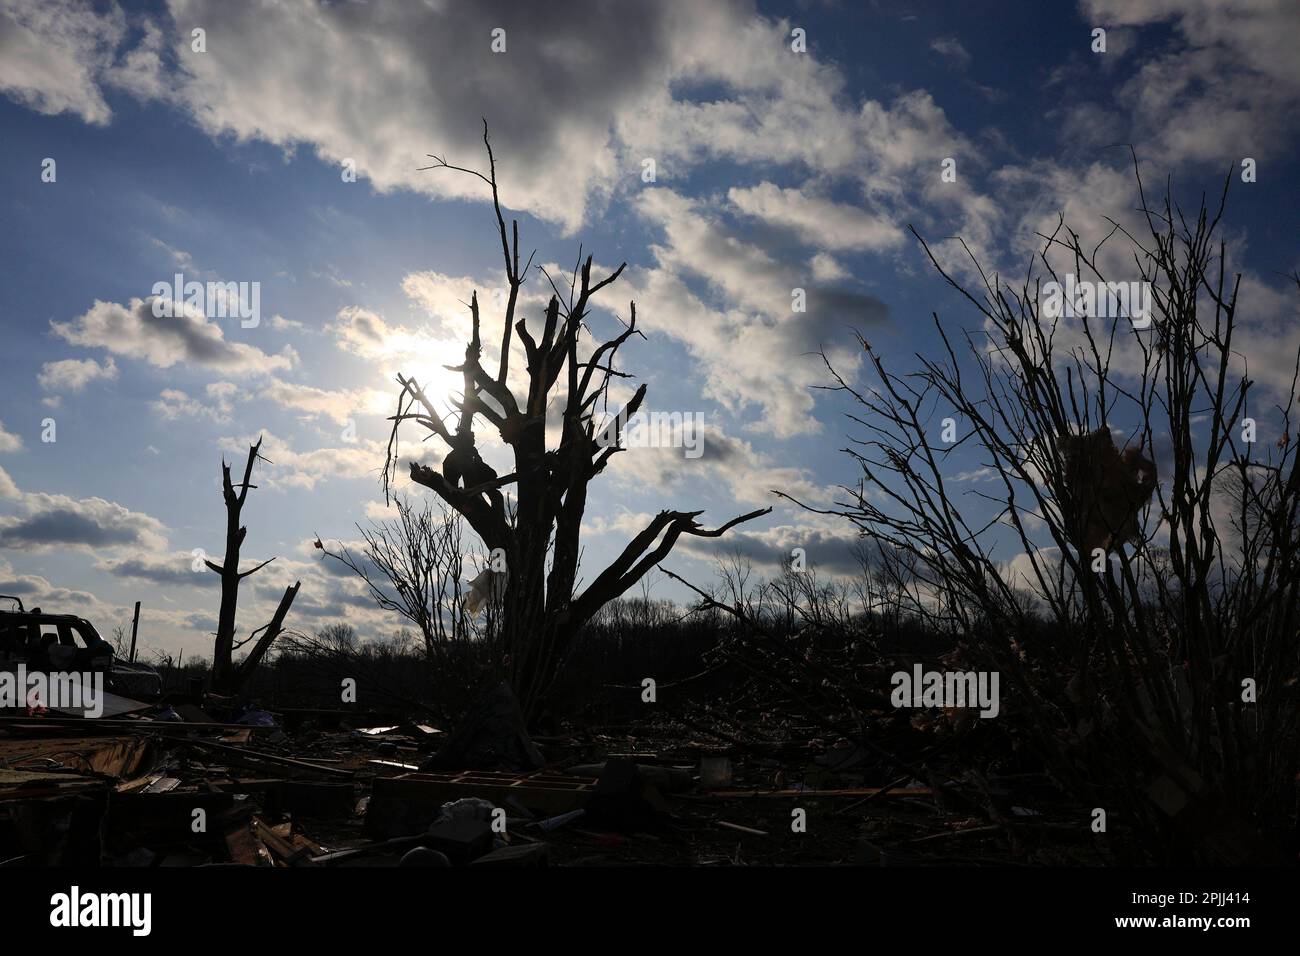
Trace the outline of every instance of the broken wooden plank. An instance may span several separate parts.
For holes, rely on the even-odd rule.
[[[726,821],[715,821],[717,826],[749,835],[766,837],[770,835],[767,831],[760,830],[737,824]]]
[[[275,832],[274,828],[255,815],[252,820],[253,833],[267,848],[274,857],[287,866],[294,866],[302,864],[311,864],[311,851],[305,846],[295,846],[291,839],[287,839]]]
[[[330,776],[352,779],[353,772],[297,759],[200,740],[187,740],[186,745],[225,755],[229,762],[237,762],[241,760],[249,762],[265,762]]]
[[[366,765],[373,767],[378,771],[407,773],[412,772],[417,772],[419,769],[418,765],[379,759],[366,760]]]

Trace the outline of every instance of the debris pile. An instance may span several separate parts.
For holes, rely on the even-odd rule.
[[[980,776],[939,774],[935,760],[902,771],[889,751],[906,735],[910,754],[967,746],[980,727],[958,731],[943,717],[899,721],[897,712],[880,711],[869,740],[834,737],[812,723],[737,706],[722,720],[713,707],[684,715],[665,710],[632,723],[530,738],[507,685],[492,688],[450,734],[404,714],[335,710],[240,708],[218,696],[173,697],[98,720],[59,714],[0,717],[0,866],[533,866],[655,863],[676,865],[831,864],[894,865],[921,862],[1100,862],[1097,842],[1086,840],[1085,808],[1065,806],[1045,776],[1029,773]]]

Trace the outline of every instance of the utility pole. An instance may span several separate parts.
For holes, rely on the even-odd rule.
[[[140,613],[141,601],[135,602],[131,639],[130,656],[130,662],[134,663],[136,658],[138,623]]]

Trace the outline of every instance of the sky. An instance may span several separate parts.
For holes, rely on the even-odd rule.
[[[1035,3],[497,2],[0,1],[0,593],[87,617],[106,635],[141,601],[144,652],[209,656],[220,590],[196,556],[220,557],[224,542],[221,461],[242,465],[250,441],[264,440],[246,507],[245,565],[277,559],[243,584],[238,633],[264,625],[287,584],[303,581],[289,624],[302,630],[348,621],[365,637],[390,636],[403,622],[374,608],[360,583],[321,558],[312,541],[356,542],[358,524],[390,517],[379,483],[398,373],[413,374],[435,395],[453,393],[474,290],[484,303],[485,340],[499,336],[500,249],[485,184],[471,176],[427,168],[432,153],[456,165],[483,169],[482,121],[490,127],[503,203],[538,265],[557,278],[590,252],[601,275],[626,260],[626,273],[597,297],[592,334],[615,335],[634,301],[644,334],[623,349],[617,399],[646,382],[649,409],[703,415],[704,454],[688,459],[680,448],[628,449],[593,486],[585,524],[583,575],[589,581],[659,509],[702,510],[710,526],[770,504],[774,512],[718,540],[684,540],[665,566],[704,584],[718,552],[737,549],[766,571],[797,547],[828,573],[848,572],[856,531],[842,519],[797,509],[772,489],[829,508],[859,476],[843,449],[859,432],[829,382],[822,354],[852,383],[868,381],[856,329],[900,372],[938,348],[932,314],[951,332],[980,328],[980,318],[935,272],[907,228],[912,225],[962,279],[974,277],[952,237],[961,237],[988,268],[1019,276],[1060,214],[1087,240],[1137,216],[1131,143],[1145,179],[1194,203],[1234,173],[1224,234],[1243,282],[1239,358],[1264,394],[1285,396],[1300,339],[1293,274],[1300,266],[1296,108],[1300,100],[1300,5],[1286,0],[1091,0]],[[258,284],[257,323],[206,313],[154,316],[155,285],[184,279]],[[538,324],[550,289],[539,269],[525,286],[524,318]],[[435,465],[445,450],[409,431],[401,455]],[[953,455],[953,484],[978,492],[981,462]],[[481,432],[483,457],[505,474],[508,448]],[[675,599],[687,593],[660,578],[652,594]],[[1236,175],[1244,158],[1255,160],[1255,182]]]

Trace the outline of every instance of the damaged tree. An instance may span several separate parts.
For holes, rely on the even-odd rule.
[[[252,467],[260,455],[261,437],[250,447],[242,481],[237,485],[232,482],[231,467],[222,459],[223,493],[227,516],[225,555],[221,566],[205,558],[205,565],[220,576],[222,592],[217,633],[215,641],[211,683],[214,693],[230,693],[236,690],[251,673],[282,629],[283,622],[301,584],[297,583],[287,589],[271,622],[253,633],[249,639],[265,629],[263,636],[237,670],[232,664],[239,583],[274,560],[274,556],[243,573],[239,571],[240,552],[248,529],[240,524],[242,509],[250,488]]]
[[[626,330],[580,357],[580,338],[593,296],[621,276],[625,263],[604,278],[592,281],[592,256],[576,266],[566,300],[554,284],[539,339],[515,312],[531,259],[521,270],[517,220],[509,232],[500,207],[494,161],[485,123],[484,139],[489,161],[489,175],[451,165],[437,156],[430,169],[449,169],[477,176],[491,188],[507,281],[498,369],[492,375],[481,366],[480,311],[476,292],[471,299],[472,332],[461,365],[447,368],[463,374],[464,392],[454,403],[458,415],[450,429],[416,379],[399,374],[400,392],[383,475],[386,498],[397,466],[399,426],[412,420],[439,437],[450,449],[440,470],[411,460],[410,479],[429,488],[465,519],[492,553],[504,559],[507,574],[502,606],[503,669],[529,715],[549,689],[577,630],[605,604],[623,594],[669,553],[682,534],[717,537],[735,525],[768,513],[768,508],[740,516],[713,530],[701,529],[696,520],[701,512],[661,511],[587,587],[575,595],[580,553],[579,538],[588,485],[618,451],[625,422],[641,408],[647,389],[641,385],[609,427],[596,425],[596,406],[607,407],[610,379],[630,376],[613,368],[617,351],[637,330],[634,303]],[[495,428],[514,454],[514,472],[501,478],[483,462],[475,445],[475,417]],[[513,332],[524,345],[528,383],[526,400],[520,402],[508,384]],[[559,407],[560,440],[555,448],[547,449],[547,412],[553,400]],[[509,510],[501,488],[515,486]]]
[[[865,389],[831,371],[836,387],[859,405],[853,419],[869,430],[850,451],[862,471],[859,483],[834,510],[893,553],[910,556],[921,599],[910,608],[927,627],[961,640],[986,670],[997,671],[1028,740],[1071,796],[1086,805],[1119,807],[1148,859],[1163,862],[1272,863],[1281,857],[1259,829],[1293,829],[1300,732],[1293,691],[1299,678],[1295,625],[1300,618],[1300,551],[1294,531],[1300,511],[1300,470],[1291,434],[1300,394],[1300,352],[1293,356],[1291,385],[1261,427],[1275,430],[1276,442],[1255,442],[1250,382],[1240,361],[1239,276],[1228,272],[1226,243],[1215,237],[1226,204],[1228,177],[1217,210],[1204,204],[1187,216],[1167,194],[1162,207],[1151,208],[1136,177],[1146,229],[1136,235],[1118,225],[1090,251],[1063,220],[1043,241],[1040,275],[1031,270],[1018,286],[984,274],[983,290],[969,290],[922,244],[935,268],[978,312],[984,324],[960,346],[934,316],[943,352],[912,374],[897,374],[860,338],[876,380]],[[1105,283],[1103,245],[1117,233],[1156,303],[1152,334],[1125,319],[1060,321],[1043,311],[1039,278],[1068,274]],[[947,456],[963,443],[992,476],[979,513],[963,503]],[[937,439],[945,415],[968,433],[951,444]],[[1137,437],[1120,452],[1111,427]],[[1020,553],[1008,561],[1007,537]]]

